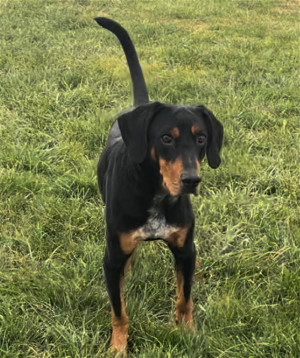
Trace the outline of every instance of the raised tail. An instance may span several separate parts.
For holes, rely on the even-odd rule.
[[[138,58],[135,48],[127,32],[121,25],[114,21],[110,19],[103,17],[98,17],[94,19],[99,25],[107,29],[113,33],[117,37],[121,44],[126,57],[131,76],[133,88],[134,100],[134,106],[149,103],[149,98],[144,77]]]

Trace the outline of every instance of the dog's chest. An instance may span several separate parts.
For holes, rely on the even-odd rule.
[[[132,253],[137,246],[139,242],[143,241],[162,240],[168,243],[169,246],[176,247],[183,247],[190,227],[189,225],[183,226],[185,225],[173,225],[167,222],[166,218],[162,209],[161,201],[158,200],[161,198],[155,198],[153,204],[148,211],[149,215],[147,220],[144,225],[132,231],[123,234],[120,238],[120,242],[122,250],[126,253]]]
[[[139,240],[156,240],[161,239],[167,241],[177,232],[181,229],[177,226],[167,223],[164,213],[159,204],[159,198],[155,198],[153,204],[148,211],[149,216],[145,224],[141,227],[137,229],[136,234],[136,238]]]
[[[155,239],[161,239],[166,240],[177,228],[167,223],[165,217],[161,211],[154,205],[149,211],[149,216],[146,223],[141,227],[137,231],[137,236],[140,240]]]

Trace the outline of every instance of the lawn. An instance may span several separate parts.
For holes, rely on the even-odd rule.
[[[92,18],[96,16],[107,16],[121,22],[130,33],[136,45],[145,74],[151,99],[176,104],[205,104],[225,126],[225,136],[221,165],[216,171],[203,164],[201,194],[193,199],[196,222],[195,240],[198,257],[193,292],[196,329],[194,334],[175,326],[173,314],[175,303],[175,281],[171,254],[163,243],[147,243],[140,248],[134,268],[126,283],[126,303],[131,322],[128,357],[228,358],[255,357],[271,358],[300,357],[300,109],[299,3],[295,0],[186,0],[113,0],[107,1],[85,0],[0,0],[0,337],[0,357],[76,358],[105,357],[110,335],[110,307],[103,278],[102,263],[105,241],[104,207],[97,189],[96,172],[97,159],[105,144],[108,131],[117,113],[131,106],[132,96],[128,69],[119,44],[113,35],[99,27]]]

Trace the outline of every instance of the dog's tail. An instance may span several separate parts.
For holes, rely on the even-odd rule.
[[[130,72],[132,81],[134,98],[134,105],[136,106],[141,104],[145,104],[149,102],[148,92],[146,86],[143,74],[138,58],[135,48],[127,32],[121,25],[114,21],[110,19],[103,17],[98,17],[94,19],[99,25],[107,29],[113,33],[117,37],[121,44],[125,54]]]

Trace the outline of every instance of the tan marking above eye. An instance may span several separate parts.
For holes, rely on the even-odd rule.
[[[163,183],[164,185],[171,195],[179,195],[181,190],[181,175],[183,171],[183,164],[181,158],[176,159],[174,162],[170,162],[160,158],[159,161],[160,168],[160,172],[163,178]]]
[[[193,135],[198,135],[202,133],[200,132],[202,132],[200,127],[198,125],[194,125],[191,127],[191,131]]]
[[[174,139],[178,138],[180,134],[180,132],[178,128],[176,127],[175,127],[171,130],[171,134]]]

